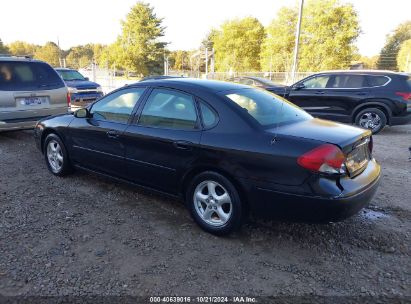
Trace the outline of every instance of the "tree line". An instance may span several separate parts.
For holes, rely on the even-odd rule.
[[[168,51],[166,42],[161,40],[165,33],[163,18],[157,17],[152,6],[143,2],[137,2],[131,9],[125,19],[121,21],[122,31],[111,45],[93,44],[80,45],[62,51],[56,43],[50,41],[41,46],[18,41],[5,45],[0,41],[0,53],[9,53],[13,55],[31,55],[35,58],[46,61],[54,66],[60,66],[63,58],[69,67],[82,68],[89,66],[93,62],[103,67],[134,72],[142,75],[159,74],[163,72],[163,61],[167,58],[171,68],[175,70],[204,69],[204,59],[198,56],[199,50],[186,50]],[[356,41],[361,32],[358,15],[353,5],[342,3],[337,0],[307,0],[304,8],[300,40],[299,62],[298,71],[317,71],[333,69],[346,69],[354,62],[362,62],[365,67],[394,70],[409,70],[411,65],[411,21],[400,24],[394,32],[387,36],[386,43],[378,56],[368,58],[360,55],[356,46]],[[216,72],[289,71],[291,67],[294,47],[295,31],[298,15],[298,6],[282,7],[268,26],[264,27],[258,19],[253,17],[238,18],[226,21],[217,28],[212,28],[203,40],[200,47],[200,53],[206,48],[215,52],[215,68]]]

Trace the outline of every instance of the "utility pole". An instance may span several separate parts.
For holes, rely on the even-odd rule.
[[[295,76],[298,66],[298,56],[299,48],[300,32],[301,28],[302,16],[303,10],[304,0],[300,0],[299,15],[297,23],[296,35],[295,40],[294,57],[292,71],[291,79],[291,83],[292,85],[295,81]]]
[[[60,46],[59,37],[57,37],[57,44],[59,52],[59,60],[60,68],[63,67],[62,61],[61,50]]]
[[[213,72],[213,77],[214,79],[215,65],[215,58],[214,56],[215,52],[213,47],[211,51],[212,53],[211,52],[211,57],[210,68],[212,74]]]
[[[205,52],[205,77],[207,80],[208,76],[208,47],[206,47]]]

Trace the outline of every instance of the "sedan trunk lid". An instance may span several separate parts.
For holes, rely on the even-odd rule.
[[[371,136],[371,131],[347,125],[320,119],[315,118],[301,121],[276,127],[268,130],[267,131],[274,134],[298,137],[316,140],[337,145],[345,152],[349,152],[356,143]]]
[[[328,143],[336,145],[341,149],[346,157],[346,162],[345,162],[349,175],[353,177],[361,173],[367,164],[370,158],[372,158],[371,154],[370,141],[372,141],[371,135],[371,131],[350,126],[325,120],[314,118],[315,119],[310,119],[269,129],[268,132],[277,135],[281,135],[297,137],[319,141],[324,143]]]

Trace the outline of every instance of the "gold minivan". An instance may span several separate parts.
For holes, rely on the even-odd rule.
[[[70,98],[67,87],[61,78],[53,68],[48,64],[42,61],[32,59],[28,57],[20,57],[0,55],[0,131],[16,130],[33,128],[39,119],[52,115],[67,113],[70,105]]]

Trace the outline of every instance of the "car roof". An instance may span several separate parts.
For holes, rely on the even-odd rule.
[[[66,68],[55,68],[56,71],[71,71],[76,69]]]
[[[18,56],[4,55],[0,55],[0,61],[18,62],[43,62],[43,61],[31,58],[30,56]]]
[[[338,73],[343,74],[369,74],[384,75],[388,74],[393,75],[403,75],[403,73],[386,70],[373,70],[366,69],[362,70],[331,70],[323,71],[315,73],[316,74],[329,74],[333,73],[336,74]]]
[[[165,79],[172,78],[183,78],[183,76],[177,76],[161,75],[153,75],[151,76],[147,76],[142,78],[140,81],[155,80]]]
[[[161,87],[162,86],[168,86],[177,88],[196,89],[209,90],[207,91],[217,92],[233,90],[238,89],[250,89],[250,87],[248,86],[234,83],[215,80],[209,80],[190,78],[166,78],[168,79],[147,80],[143,82],[138,82],[128,86],[134,86],[138,85],[140,86],[145,85]]]

